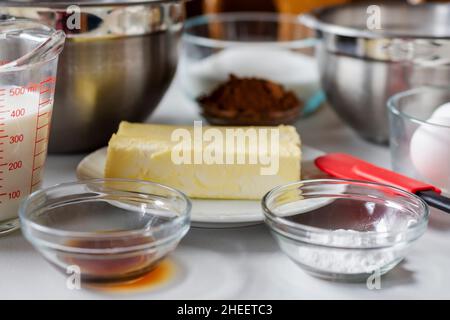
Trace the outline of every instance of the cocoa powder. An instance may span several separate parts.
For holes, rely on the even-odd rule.
[[[299,115],[302,103],[292,91],[287,91],[279,84],[265,79],[255,78],[240,78],[231,74],[228,81],[224,83],[217,88],[209,95],[200,97],[198,100],[203,109],[203,114],[212,124],[249,125],[272,125],[293,123]]]

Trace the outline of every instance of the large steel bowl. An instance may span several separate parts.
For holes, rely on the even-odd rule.
[[[1,1],[0,6],[0,14],[33,18],[65,31],[67,35],[67,41],[59,63],[51,135],[49,145],[49,152],[80,152],[92,150],[106,144],[121,120],[140,121],[146,119],[156,107],[172,80],[177,64],[177,46],[184,19],[184,4],[182,0],[149,0],[135,1],[115,0],[41,1],[19,1]],[[79,20],[74,19],[79,10]],[[70,7],[74,3],[78,7]]]
[[[371,1],[370,4],[353,4],[323,8],[301,17],[304,24],[316,30],[318,35],[322,40],[318,53],[322,84],[329,102],[339,115],[364,138],[379,143],[387,143],[389,135],[386,102],[389,97],[398,92],[420,85],[448,85],[450,77],[448,63],[450,56],[449,44],[450,34],[450,4],[427,4],[414,6],[394,1],[386,2],[370,7],[378,2]]]

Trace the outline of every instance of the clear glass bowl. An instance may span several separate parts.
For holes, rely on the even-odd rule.
[[[286,90],[293,91],[303,103],[303,108],[300,115],[306,115],[316,110],[325,100],[320,84],[320,77],[315,54],[317,42],[312,31],[301,25],[297,16],[287,14],[267,13],[221,13],[223,14],[201,16],[187,20],[182,38],[182,47],[179,65],[178,75],[182,88],[189,98],[195,101],[200,97],[209,94],[222,83],[226,82],[231,74],[241,77],[253,77],[266,79],[281,84]],[[226,124],[217,119],[211,119],[211,123]]]
[[[108,179],[99,179],[58,185],[32,193],[21,206],[19,213],[23,234],[42,255],[46,259],[64,273],[72,266],[78,267],[82,281],[95,283],[130,280],[139,277],[153,269],[168,253],[175,249],[178,243],[189,229],[191,204],[188,198],[179,191],[159,184],[134,180]]]
[[[363,281],[375,274],[381,275],[389,271],[403,259],[412,243],[418,239],[426,230],[429,214],[427,204],[415,195],[387,185],[347,180],[322,179],[302,181],[278,187],[269,192],[263,199],[262,205],[264,210],[265,219],[280,247],[292,260],[308,273],[318,277],[332,280],[355,281]]]
[[[440,108],[444,104],[450,102],[450,89],[446,87],[421,87],[397,94],[388,100],[388,104],[390,123],[390,144],[392,165],[394,170],[403,174],[432,184],[442,189],[443,193],[450,195],[450,105]]]

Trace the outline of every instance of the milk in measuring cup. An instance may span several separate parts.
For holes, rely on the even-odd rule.
[[[49,92],[55,79],[47,79],[47,83],[35,84],[25,87],[0,87],[0,221],[16,218],[20,201],[25,196],[39,187],[41,182],[46,155],[52,107],[52,99],[47,98]]]
[[[21,200],[40,186],[47,150],[50,123],[58,61],[58,57],[62,50],[65,40],[65,35],[63,31],[58,31],[46,25],[30,20],[20,18],[0,19],[0,236],[5,235],[19,227],[18,210]]]

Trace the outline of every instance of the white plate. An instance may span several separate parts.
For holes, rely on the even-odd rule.
[[[214,228],[225,228],[249,226],[263,222],[264,217],[262,211],[260,201],[252,200],[216,200],[192,199],[192,204],[191,223],[193,227]],[[76,171],[78,179],[82,180],[86,179],[103,178],[106,159],[106,154],[107,148],[104,147],[86,156],[79,164]],[[324,154],[323,152],[307,146],[302,146],[302,179],[306,179],[325,178],[327,175],[318,170],[314,164],[314,159]]]

